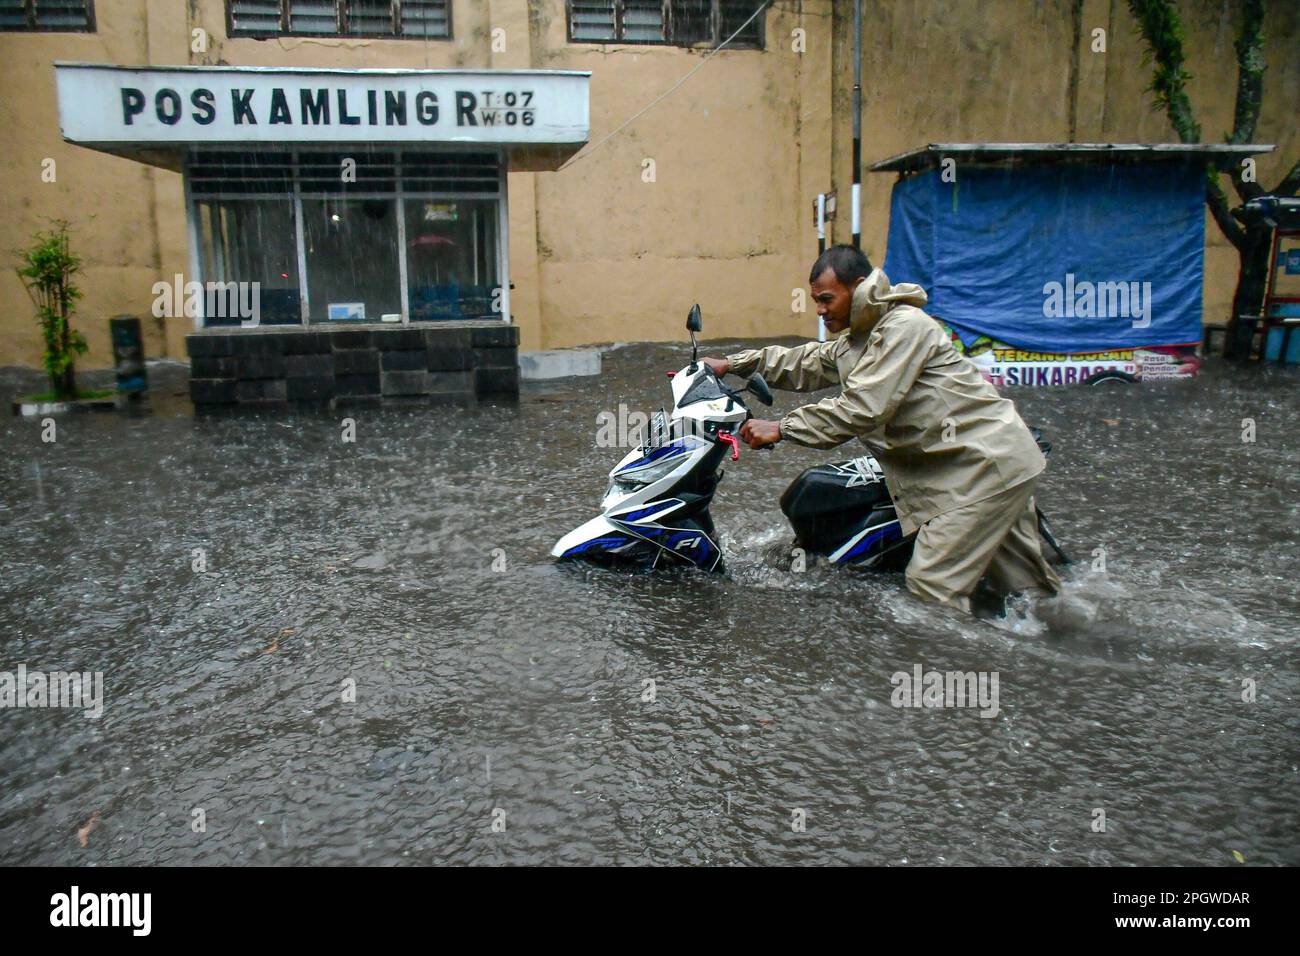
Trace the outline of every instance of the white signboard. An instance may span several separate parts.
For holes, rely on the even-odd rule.
[[[582,144],[589,134],[588,93],[590,73],[571,71],[350,70],[226,67],[129,68],[86,64],[55,64],[62,137],[81,144],[134,144],[160,146],[194,143],[427,142],[508,144]]]

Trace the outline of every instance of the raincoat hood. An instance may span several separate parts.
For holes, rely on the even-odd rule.
[[[898,304],[923,307],[928,300],[927,294],[919,285],[912,283],[901,283],[891,286],[887,276],[880,268],[876,268],[854,289],[851,302],[850,321],[850,336],[856,338],[867,335],[885,313]]]

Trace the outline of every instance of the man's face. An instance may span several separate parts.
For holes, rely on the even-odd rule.
[[[819,317],[830,335],[837,334],[849,326],[852,295],[852,289],[839,281],[833,270],[828,268],[811,284],[811,293]],[[858,279],[855,285],[863,280]]]

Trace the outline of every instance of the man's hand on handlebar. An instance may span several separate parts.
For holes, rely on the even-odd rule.
[[[730,372],[730,362],[725,358],[716,358],[704,357],[699,360],[711,369],[718,378],[722,378]]]
[[[751,418],[743,423],[739,432],[740,436],[753,450],[776,444],[782,439],[779,422]]]

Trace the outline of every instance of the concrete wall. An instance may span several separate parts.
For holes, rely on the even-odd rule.
[[[847,242],[851,162],[852,4],[841,0],[786,0],[765,14],[766,49],[720,52],[670,96],[617,135],[558,172],[509,175],[512,303],[524,350],[623,340],[678,338],[689,305],[701,302],[708,337],[813,334],[815,319],[791,312],[791,290],[803,286],[816,246],[810,205],[817,192],[836,186],[843,204],[832,238]],[[0,169],[5,185],[0,213],[0,248],[6,258],[51,216],[74,221],[76,247],[86,260],[79,325],[92,346],[84,367],[109,365],[108,318],[121,312],[142,316],[148,355],[182,357],[190,319],[151,319],[152,283],[187,269],[185,221],[180,176],[61,142],[51,64],[55,59],[113,63],[379,67],[554,68],[591,70],[591,143],[596,143],[702,62],[703,50],[566,43],[564,0],[453,0],[454,40],[420,41],[326,38],[226,39],[224,0],[96,0],[96,34],[0,34]],[[943,141],[1176,141],[1164,117],[1152,112],[1137,30],[1122,0],[878,0],[863,5],[863,164],[925,143]],[[1179,0],[1187,31],[1191,97],[1207,142],[1218,142],[1230,125],[1235,87],[1235,5],[1225,0]],[[1280,147],[1259,162],[1260,180],[1270,186],[1300,153],[1294,122],[1300,87],[1300,4],[1269,3],[1265,99],[1257,139]],[[0,271],[0,364],[38,365],[42,346],[29,301],[7,263]],[[1235,279],[1236,257],[1207,216],[1206,319],[1222,321]],[[864,174],[863,244],[875,261],[883,260],[892,175]],[[191,52],[190,31],[198,26],[209,33],[207,53]],[[1094,27],[1106,29],[1107,53],[1090,51]],[[41,182],[41,162],[57,161],[57,182]],[[491,49],[495,27],[505,29],[506,50]],[[792,50],[794,29],[804,29],[805,53]]]
[[[85,334],[91,350],[81,364],[93,368],[112,364],[107,319],[118,313],[141,315],[147,355],[183,354],[179,333],[163,328],[150,314],[150,286],[163,275],[183,271],[186,250],[180,176],[64,143],[60,137],[52,62],[56,60],[148,64],[151,37],[149,7],[145,0],[97,0],[98,31],[94,33],[0,33],[0,174],[4,183],[0,204],[0,364],[40,365],[42,343],[32,304],[15,275],[12,250],[30,245],[32,233],[57,217],[73,222],[73,249],[84,258],[83,293],[75,326]],[[43,160],[54,159],[55,182],[42,181]]]
[[[801,284],[817,246],[811,227],[811,198],[829,185],[830,62],[823,53],[830,47],[829,3],[804,3],[820,15],[799,17],[794,2],[767,13],[765,51],[721,51],[667,99],[619,134],[557,173],[536,175],[543,346],[681,336],[685,315],[693,301],[701,303],[707,335],[749,336],[786,334],[791,326],[791,288]],[[566,44],[562,4],[544,4],[534,22],[536,66],[591,70],[592,141],[593,145],[699,64],[704,53],[679,49]],[[789,34],[799,25],[807,31],[809,55],[792,52]],[[812,316],[806,316],[802,328],[816,330]],[[653,161],[654,181],[648,181],[647,161]]]

